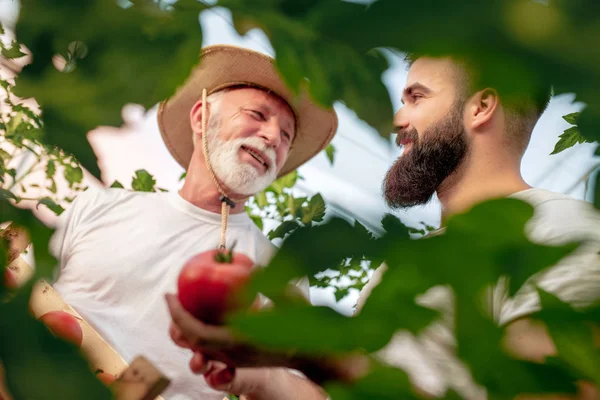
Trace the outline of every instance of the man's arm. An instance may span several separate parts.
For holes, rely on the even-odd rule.
[[[509,324],[506,329],[505,340],[504,344],[508,352],[512,355],[519,358],[539,362],[543,362],[546,357],[556,355],[556,349],[552,340],[544,324],[528,318],[521,318]],[[544,400],[596,400],[600,399],[600,392],[591,384],[587,382],[579,382],[579,393],[574,397],[555,396],[551,397],[545,396]],[[518,400],[535,400],[539,397],[525,396],[520,396]],[[599,343],[600,335],[597,335],[597,344]]]

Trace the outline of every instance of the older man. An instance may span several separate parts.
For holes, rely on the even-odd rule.
[[[590,204],[558,194],[530,187],[521,176],[520,165],[534,126],[545,108],[549,99],[549,87],[540,87],[510,97],[493,87],[494,75],[471,64],[450,57],[442,58],[419,57],[411,65],[402,98],[403,106],[395,116],[398,145],[404,146],[404,152],[389,170],[384,183],[385,198],[390,206],[402,208],[426,203],[436,192],[442,204],[442,220],[467,210],[477,203],[494,198],[511,197],[533,204],[536,213],[528,226],[527,234],[532,241],[555,245],[586,239],[586,245],[537,278],[537,285],[575,306],[587,306],[600,299],[600,215]],[[459,361],[453,352],[450,302],[451,298],[444,287],[435,287],[420,300],[425,306],[440,310],[445,318],[430,326],[421,336],[397,335],[379,355],[383,361],[407,370],[415,385],[432,396],[442,396],[450,387],[468,399],[485,399],[485,391],[474,383],[469,372]],[[489,310],[499,324],[507,327],[507,342],[511,351],[521,357],[539,361],[556,351],[546,331],[528,317],[540,308],[538,293],[528,284],[510,300],[500,283],[490,299]],[[182,347],[201,339],[202,343],[228,341],[228,331],[204,325],[182,311],[175,298],[168,297],[175,324],[171,335]],[[247,357],[246,351],[255,351],[242,345],[236,347],[245,350],[229,354],[229,361],[248,366],[248,360],[260,360],[267,365],[294,365],[282,355],[263,354]],[[346,379],[360,376],[364,371],[359,362],[330,363],[328,372]],[[381,266],[363,292],[359,304],[360,309],[371,290],[385,275]],[[207,363],[200,352],[196,352],[191,366],[197,371]],[[599,394],[587,386],[580,394],[580,399],[596,399]],[[268,385],[256,399],[276,399]],[[294,393],[300,399],[323,399],[324,395],[312,397],[310,391]]]
[[[166,330],[170,320],[163,298],[164,293],[175,291],[178,274],[185,262],[195,254],[236,242],[236,251],[244,253],[259,265],[266,265],[273,252],[272,246],[244,212],[244,203],[248,197],[267,187],[274,179],[292,171],[314,156],[330,142],[337,128],[336,112],[318,107],[305,97],[298,99],[287,90],[277,73],[271,58],[255,52],[230,46],[211,46],[202,51],[200,64],[174,96],[160,105],[158,121],[164,141],[174,157],[188,172],[180,193],[145,193],[116,189],[85,191],[61,217],[50,247],[60,262],[60,273],[54,285],[63,298],[107,340],[128,361],[138,354],[146,356],[170,378],[172,383],[163,396],[167,399],[223,399],[223,393],[210,388],[187,369],[189,353],[173,344]]]

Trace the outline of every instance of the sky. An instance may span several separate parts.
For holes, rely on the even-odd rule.
[[[303,179],[297,185],[298,190],[306,194],[321,193],[328,205],[328,212],[360,221],[371,230],[378,232],[382,215],[392,211],[387,208],[382,198],[381,183],[387,170],[400,153],[399,149],[379,137],[374,130],[357,118],[355,114],[342,104],[336,104],[339,120],[339,130],[332,142],[337,150],[333,167],[322,153],[298,170]],[[90,133],[89,138],[99,158],[103,181],[108,184],[116,180],[129,183],[135,170],[144,168],[154,175],[159,186],[171,190],[178,189],[182,169],[172,158],[161,140],[156,121],[156,107],[147,110],[135,105],[128,105],[123,109],[124,125],[118,128],[101,127]],[[580,179],[598,159],[593,159],[594,144],[578,145],[557,155],[550,156],[558,137],[570,125],[560,118],[566,114],[581,110],[583,104],[573,103],[574,95],[563,95],[553,99],[535,128],[530,145],[522,162],[522,172],[526,181],[533,186],[568,194],[581,199],[585,198],[585,182]],[[238,35],[233,28],[230,11],[221,8],[204,11],[199,18],[204,32],[203,45],[230,44],[245,47],[271,55],[275,55],[267,37],[260,30],[252,30],[244,36]],[[399,108],[401,94],[406,78],[406,66],[400,57],[391,55],[392,67],[381,77],[388,88],[395,111]],[[417,225],[421,220],[436,227],[439,223],[439,203],[435,198],[429,205],[393,212],[409,225]],[[313,290],[311,294],[315,304],[327,304],[344,313],[349,313],[356,299],[356,292],[336,305],[331,290]],[[14,24],[17,3],[13,0],[0,0],[0,21],[9,26]]]

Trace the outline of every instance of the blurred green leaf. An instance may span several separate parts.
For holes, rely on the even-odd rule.
[[[335,164],[334,163],[334,158],[336,150],[333,144],[329,144],[325,149],[325,152],[328,159],[331,165]]]
[[[202,34],[197,15],[207,6],[194,0],[180,0],[166,9],[153,2],[134,2],[131,7],[123,8],[113,1],[94,0],[83,2],[74,7],[71,1],[61,0],[51,4],[38,0],[23,0],[15,34],[33,53],[33,62],[24,68],[17,80],[15,94],[21,97],[34,97],[42,107],[47,141],[57,145],[75,156],[95,176],[99,176],[96,158],[86,138],[86,133],[100,125],[120,126],[122,105],[129,103],[141,104],[147,108],[170,96],[189,74],[191,67],[197,63],[202,41]],[[59,53],[74,67],[68,74],[54,68],[52,58]],[[88,50],[84,59],[75,59],[82,56],[83,45]],[[83,44],[74,48],[74,41]]]
[[[181,181],[185,179],[187,175],[187,171],[185,172],[183,172],[179,178],[179,181]]]
[[[269,204],[267,199],[266,192],[264,191],[260,191],[262,192],[257,193],[255,197],[257,204],[257,205],[259,208],[263,208],[267,206]]]
[[[149,192],[153,192],[156,181],[152,175],[145,170],[141,169],[136,171],[131,185],[132,189],[136,191]]]
[[[274,309],[252,315],[245,313],[235,314],[230,321],[232,327],[241,332],[251,341],[275,349],[295,349],[301,353],[322,355],[349,352],[363,347],[366,351],[374,351],[384,346],[391,336],[374,320],[370,326],[353,318],[344,316],[329,308],[297,304],[289,305],[279,305]],[[278,326],[278,335],[273,335],[273,326]]]
[[[368,375],[357,383],[350,385],[343,385],[336,383],[325,384],[325,389],[332,400],[364,400],[368,399],[387,400],[416,400],[421,398],[413,394],[411,387],[411,383],[405,372],[396,368],[382,366],[378,366],[371,371]]]
[[[6,382],[10,393],[17,399],[34,399],[38,400],[73,399],[107,400],[112,399],[112,392],[93,375],[88,363],[75,346],[53,336],[45,326],[31,317],[28,311],[32,283],[21,289],[12,301],[0,304],[0,331],[7,333],[12,332],[18,327],[18,334],[5,334],[0,344],[0,358],[6,371]]]
[[[258,229],[262,231],[263,229],[263,221],[261,217],[260,219],[260,216],[253,215],[249,215],[251,219],[258,228]]]
[[[594,381],[596,385],[600,385],[600,352],[595,344],[595,335],[591,323],[599,321],[586,318],[588,316],[583,312],[574,310],[572,307],[552,294],[538,288],[538,292],[542,308],[534,317],[539,318],[545,323],[558,352],[558,357],[584,376]]]
[[[308,224],[312,222],[322,222],[325,215],[326,207],[324,200],[320,194],[315,194],[309,201],[309,205],[303,208],[303,212],[302,221],[304,224]]]
[[[61,215],[65,210],[62,206],[58,205],[54,200],[48,197],[44,197],[39,200],[38,205],[40,204],[44,205],[57,215]]]
[[[328,223],[311,227],[301,227],[295,230],[284,242],[281,248],[273,258],[268,267],[256,274],[248,287],[248,293],[254,293],[259,292],[275,301],[286,287],[288,283],[294,279],[306,276],[310,277],[328,269],[335,269],[343,259],[357,255],[370,254],[374,251],[374,242],[365,242],[355,229],[345,221],[337,218],[333,218]]]
[[[110,186],[110,188],[124,188],[124,186],[117,180],[115,180]]]
[[[268,237],[271,240],[278,238],[286,238],[284,237],[300,226],[296,220],[288,220],[290,221],[285,221],[280,224],[277,228],[269,232]]]
[[[377,130],[382,136],[389,137],[392,128],[391,119],[393,111],[388,93],[381,80],[381,76],[388,67],[388,62],[380,52],[371,49],[386,45],[382,43],[366,48],[359,47],[338,33],[341,20],[352,25],[361,24],[367,9],[365,5],[330,0],[306,3],[299,9],[293,0],[251,4],[242,0],[223,0],[218,4],[229,9],[233,12],[234,25],[241,35],[253,28],[261,28],[268,36],[277,56],[276,64],[284,80],[293,92],[297,93],[307,87],[312,98],[326,106],[331,106],[336,99],[341,101]]]
[[[53,178],[56,172],[56,166],[54,160],[50,160],[47,162],[46,169],[46,177],[49,179]]]
[[[567,129],[559,136],[559,140],[556,144],[554,149],[551,155],[557,154],[577,144],[585,143],[589,143],[594,142],[588,140],[579,133],[578,127],[574,126]]]
[[[294,171],[278,179],[271,184],[271,188],[277,193],[279,194],[283,193],[283,188],[289,188],[293,187],[296,182],[298,178],[298,171]]]
[[[22,52],[20,48],[20,44],[16,41],[14,39],[11,43],[10,47],[8,48],[3,47],[1,51],[2,56],[3,56],[8,59],[13,59],[22,57],[26,55],[26,54]]]
[[[82,168],[77,165],[75,166],[68,164],[64,164],[64,176],[68,183],[69,183],[69,187],[73,188],[75,184],[81,183],[83,180],[83,172]]]
[[[578,390],[572,377],[562,366],[540,364],[514,359],[505,354],[501,347],[502,329],[496,326],[489,318],[484,316],[474,300],[463,295],[457,298],[456,317],[456,337],[459,343],[457,355],[466,362],[475,380],[486,388],[490,398],[501,398],[512,399],[518,394],[536,394],[540,393],[573,394]]]
[[[18,202],[18,200],[19,200],[15,194],[8,190],[0,188],[0,196],[7,200],[13,200]]]

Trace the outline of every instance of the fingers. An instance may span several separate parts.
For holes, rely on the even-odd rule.
[[[169,294],[164,295],[173,321],[189,344],[195,345],[228,344],[234,342],[233,335],[225,328],[204,324],[193,316],[182,307],[176,296]]]
[[[169,333],[171,338],[174,342],[177,345],[181,347],[191,349],[192,347],[191,345],[183,335],[183,334],[179,328],[173,323],[172,322],[169,329]]]
[[[207,373],[214,363],[206,358],[201,352],[195,351],[191,359],[190,358],[189,366],[192,372],[196,374],[202,374]]]
[[[206,381],[208,385],[217,390],[227,391],[232,393],[236,392],[239,393],[239,391],[235,388],[234,381],[236,373],[236,369],[219,362],[211,362],[212,366],[204,375]]]

